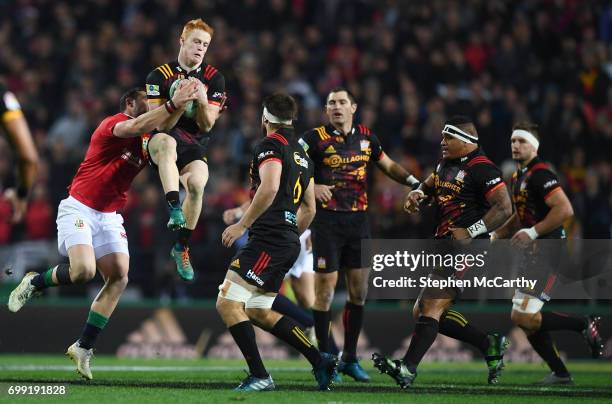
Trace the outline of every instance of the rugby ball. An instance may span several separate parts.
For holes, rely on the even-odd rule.
[[[197,101],[193,100],[194,101],[189,101],[186,105],[185,111],[183,115],[188,118],[195,118],[197,109]],[[173,82],[170,88],[169,93],[170,98],[172,98],[179,84],[183,79],[178,79]]]

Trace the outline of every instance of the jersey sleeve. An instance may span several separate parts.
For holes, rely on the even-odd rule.
[[[380,141],[376,135],[372,133],[370,136],[371,152],[372,152],[371,156],[374,161],[378,161],[384,157],[384,152],[381,144]]]
[[[146,81],[146,90],[147,100],[152,101],[163,101],[167,100],[167,95],[164,88],[165,79],[159,68],[157,68],[148,74]]]
[[[0,106],[0,123],[4,123],[16,118],[23,116],[22,112],[21,107],[17,99],[13,93],[9,91],[5,91],[1,93]]]
[[[529,181],[529,186],[536,197],[543,200],[547,199],[555,193],[562,189],[559,183],[558,177],[550,170],[546,169],[541,169],[535,171],[532,175]]]
[[[106,118],[98,127],[102,130],[97,131],[101,136],[108,137],[114,137],[114,127],[119,123],[131,119],[127,115],[121,114],[117,114]]]
[[[253,166],[257,171],[262,166],[267,163],[272,161],[276,161],[282,164],[282,153],[281,146],[274,139],[265,138],[256,146],[254,156]]]
[[[487,198],[493,193],[499,189],[506,187],[506,185],[503,180],[501,171],[495,165],[487,163],[480,163],[471,167],[470,174],[475,184],[476,189],[479,193],[481,195]]]
[[[208,103],[210,104],[219,106],[225,94],[225,80],[223,75],[218,71],[212,78],[208,86],[207,94],[208,98]]]

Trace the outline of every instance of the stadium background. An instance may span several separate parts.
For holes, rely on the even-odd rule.
[[[260,135],[260,101],[265,94],[282,89],[295,95],[300,102],[299,131],[322,124],[324,97],[333,86],[346,85],[359,99],[358,119],[378,134],[387,153],[421,177],[431,170],[439,155],[440,130],[444,119],[459,112],[474,117],[486,153],[509,174],[515,166],[509,159],[509,136],[513,122],[527,118],[540,123],[543,140],[540,154],[555,167],[573,204],[577,216],[566,225],[572,238],[610,238],[612,223],[612,200],[610,192],[612,136],[612,7],[609,1],[375,1],[359,0],[123,1],[101,0],[85,1],[18,0],[0,2],[0,78],[20,99],[43,160],[25,223],[11,227],[9,202],[0,198],[0,264],[10,265],[13,274],[0,273],[0,293],[5,296],[26,269],[41,270],[57,260],[54,216],[87,146],[92,131],[103,117],[116,112],[121,91],[143,83],[147,73],[154,67],[177,57],[180,29],[188,19],[203,17],[216,31],[205,60],[225,74],[229,108],[215,125],[209,156],[211,178],[206,189],[205,209],[193,238],[193,262],[200,275],[193,285],[185,285],[174,274],[174,265],[167,255],[173,239],[165,229],[166,216],[161,187],[154,171],[146,168],[134,184],[124,215],[131,249],[130,286],[115,317],[120,317],[123,310],[145,310],[121,336],[139,329],[141,321],[155,317],[160,303],[174,309],[169,315],[181,317],[188,307],[201,307],[203,317],[210,318],[211,306],[201,300],[213,298],[233,251],[224,249],[219,242],[223,227],[220,213],[245,201],[247,171],[252,145]],[[401,211],[405,189],[375,172],[370,194],[373,234],[379,238],[428,238],[433,224],[428,217],[408,216]],[[78,288],[54,289],[28,311],[43,318],[74,304],[74,315],[68,315],[77,333],[90,299],[100,283]],[[0,137],[0,188],[12,186],[14,162],[8,143]],[[3,336],[0,352],[21,351],[19,339]],[[1,324],[15,321],[4,308],[0,312]],[[198,334],[190,331],[187,337],[193,345]],[[492,305],[479,307],[477,311],[498,310]],[[498,312],[509,313],[509,304]]]

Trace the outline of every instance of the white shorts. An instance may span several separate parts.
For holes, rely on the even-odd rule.
[[[222,297],[228,300],[236,301],[245,304],[245,308],[264,309],[271,309],[277,294],[265,294],[258,291],[251,291],[243,286],[228,279],[225,279],[223,283],[218,288],[219,291],[218,296]]]
[[[514,295],[512,300],[513,304],[512,310],[522,313],[529,314],[534,314],[539,312],[542,308],[545,302],[537,297],[524,293],[517,289]]]
[[[307,244],[307,240],[311,233],[310,229],[306,229],[300,237],[301,248],[300,253],[296,261],[292,267],[285,276],[290,276],[296,278],[300,278],[303,272],[304,273],[314,272],[313,265],[313,255],[312,248],[308,248]]]
[[[78,244],[92,245],[96,259],[112,253],[123,253],[129,255],[127,236],[123,224],[123,217],[115,212],[100,212],[85,205],[74,198],[70,196],[60,202],[56,221],[58,232],[58,252],[65,257],[69,248]]]

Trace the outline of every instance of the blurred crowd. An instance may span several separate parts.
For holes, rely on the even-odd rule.
[[[148,168],[138,177],[124,214],[132,258],[130,280],[145,297],[212,297],[233,252],[221,247],[222,212],[245,201],[250,150],[260,134],[261,98],[278,89],[294,94],[301,104],[297,132],[326,123],[323,108],[326,92],[340,84],[350,89],[358,100],[358,119],[378,135],[386,152],[422,178],[429,173],[439,157],[440,131],[446,118],[460,113],[474,117],[484,151],[509,175],[515,167],[510,159],[510,135],[513,122],[529,119],[540,124],[542,143],[539,154],[554,165],[573,204],[577,216],[568,226],[573,237],[609,239],[612,226],[611,176],[612,170],[612,9],[611,1],[549,0],[419,0],[415,1],[387,0],[155,0],[18,0],[0,3],[0,78],[20,99],[43,161],[24,224],[10,225],[10,204],[0,198],[0,244],[5,260],[15,259],[16,251],[39,251],[39,245],[48,245],[49,255],[37,261],[54,260],[55,212],[85,151],[93,129],[107,115],[117,113],[120,94],[132,86],[143,85],[148,71],[177,57],[179,32],[186,21],[201,17],[216,30],[205,60],[225,74],[229,108],[215,125],[209,155],[211,177],[207,187],[203,214],[193,238],[193,262],[200,275],[197,283],[187,286],[175,281],[173,264],[166,257],[174,237],[165,230],[166,214],[157,173]],[[369,200],[374,237],[431,237],[431,216],[406,216],[401,209],[406,189],[374,171]],[[13,183],[14,161],[6,140],[0,139],[0,187],[7,188]]]

